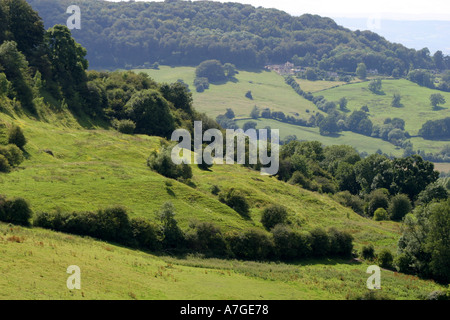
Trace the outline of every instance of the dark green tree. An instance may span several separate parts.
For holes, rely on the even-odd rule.
[[[136,133],[165,137],[169,137],[175,128],[175,121],[170,109],[169,103],[158,90],[151,89],[136,92],[128,102],[125,107],[126,113],[129,118],[136,123]]]
[[[434,93],[436,94],[431,94],[430,99],[431,104],[433,107],[435,109],[439,107],[439,105],[445,104],[446,102],[445,98],[442,94],[438,93]]]
[[[285,207],[280,205],[272,205],[270,206],[265,208],[262,213],[261,222],[263,225],[267,230],[271,230],[273,228],[278,224],[284,224],[286,221],[288,213]]]
[[[211,82],[217,82],[222,81],[226,79],[226,77],[224,69],[220,61],[216,60],[209,60],[202,62],[196,69],[196,77],[199,78],[206,78]]]
[[[357,65],[356,74],[360,79],[365,80],[367,76],[367,68],[365,64],[364,63],[360,63]]]

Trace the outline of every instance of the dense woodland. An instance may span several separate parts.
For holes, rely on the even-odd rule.
[[[432,53],[427,49],[418,50],[409,49],[400,44],[391,43],[375,33],[368,31],[357,31],[353,32],[338,25],[331,19],[308,14],[298,17],[294,17],[282,11],[234,3],[168,0],[164,2],[124,2],[116,3],[104,1],[84,0],[27,0],[44,20],[47,28],[57,24],[65,24],[68,17],[66,10],[69,6],[75,4],[80,6],[82,18],[81,30],[73,30],[73,37],[89,51],[87,56],[92,68],[118,68],[144,66],[150,67],[155,63],[175,65],[197,65],[204,60],[216,59],[224,63],[231,63],[240,68],[262,67],[270,63],[284,63],[289,60],[301,66],[355,73],[358,63],[365,63],[368,69],[376,69],[381,73],[389,75],[405,76],[410,69],[433,69],[444,70],[450,67],[450,57],[444,57],[440,51]]]

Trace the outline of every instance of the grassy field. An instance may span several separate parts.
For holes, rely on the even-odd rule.
[[[273,72],[264,71],[256,72],[240,71],[236,76],[236,81],[230,81],[225,84],[211,84],[209,89],[202,93],[196,92],[194,84],[195,72],[195,68],[187,67],[181,67],[173,68],[166,66],[161,66],[159,70],[145,69],[147,70],[134,70],[138,72],[145,72],[158,82],[174,82],[181,79],[190,86],[193,94],[194,102],[194,107],[199,111],[205,112],[213,118],[220,114],[224,114],[227,108],[232,108],[237,117],[249,116],[252,109],[255,105],[261,108],[269,108],[275,111],[282,111],[289,115],[293,115],[298,113],[300,118],[309,119],[310,115],[306,114],[306,110],[312,110],[316,109],[315,105],[299,96],[284,82],[284,78]],[[249,90],[252,92],[253,100],[246,98],[245,95]]]
[[[262,119],[254,120],[247,119],[235,121],[241,128],[246,121],[254,121],[258,123],[257,128],[261,129],[267,126],[271,127],[273,129],[280,129],[280,138],[282,139],[289,135],[296,135],[299,140],[314,140],[319,141],[325,145],[337,145],[344,144],[353,146],[360,152],[364,151],[370,154],[374,153],[379,149],[388,154],[395,156],[400,156],[403,154],[403,150],[395,147],[394,145],[382,140],[369,137],[348,131],[342,132],[336,136],[322,136],[319,132],[319,128],[303,127],[293,125],[284,123],[270,119]]]
[[[296,82],[300,85],[301,89],[306,92],[317,93],[322,91],[325,90],[337,87],[348,84],[347,82],[341,81],[328,81],[322,80],[312,81],[305,79],[301,79],[295,78]],[[362,80],[355,80],[351,82],[350,83],[362,82],[360,81]]]
[[[370,119],[376,124],[382,124],[387,117],[393,118],[396,117],[404,119],[406,123],[405,128],[412,135],[417,135],[419,130],[426,121],[441,119],[450,116],[450,93],[447,93],[422,87],[407,80],[402,79],[400,80],[382,80],[382,89],[385,95],[377,95],[368,90],[368,82],[357,83],[349,85],[345,85],[320,92],[328,101],[337,101],[344,96],[348,100],[348,104],[347,108],[351,110],[359,110],[363,105],[367,105],[370,111]],[[445,98],[447,102],[440,110],[435,111],[430,104],[429,98],[432,93],[441,93]],[[391,107],[392,96],[396,93],[401,94],[403,107],[399,108]]]
[[[194,89],[195,67],[175,67],[161,66],[159,70],[144,69],[135,71],[148,73],[155,80],[163,82],[174,82],[180,79],[184,80],[192,89],[196,109],[203,112],[214,118],[218,115],[224,113],[227,108],[233,108],[237,118],[247,118],[251,110],[255,105],[261,108],[267,107],[277,111],[282,111],[289,115],[294,115],[307,120],[314,112],[320,112],[315,105],[299,96],[285,83],[283,77],[273,72],[262,71],[258,72],[241,71],[236,77],[236,81],[223,84],[211,84],[210,89],[198,94]],[[337,81],[310,81],[302,79],[296,79],[304,91],[320,95],[331,101],[337,101],[343,97],[347,97],[349,110],[358,110],[364,105],[368,105],[370,112],[370,119],[376,124],[382,124],[386,118],[400,117],[406,121],[406,129],[411,135],[415,136],[426,121],[439,119],[450,116],[450,110],[447,105],[450,101],[450,93],[446,93],[421,87],[407,80],[382,80],[384,95],[376,95],[368,90],[368,82],[355,81],[349,84]],[[318,134],[318,130],[281,124],[276,125],[286,135],[295,134],[301,139],[313,139],[321,141],[325,144],[349,144],[362,151],[372,153],[380,149],[385,153],[400,156],[404,153],[391,144],[378,139],[373,139],[348,132],[344,132],[336,138],[323,137]],[[430,141],[414,136],[411,140],[414,150],[422,150],[435,153],[440,151],[444,145],[450,143],[450,141]],[[448,102],[441,110],[434,111],[430,105],[429,96],[438,92],[442,93]],[[403,108],[390,107],[393,93],[401,93]],[[252,91],[254,100],[245,99],[245,94],[248,90]]]
[[[65,299],[69,300],[110,299],[183,299],[193,300],[198,299],[255,300],[274,299],[278,300],[311,299],[346,299],[361,295],[366,292],[366,281],[369,275],[365,273],[368,265],[354,262],[337,260],[309,261],[299,264],[267,263],[217,260],[213,259],[160,257],[87,238],[83,238],[40,229],[29,229],[18,227],[11,227],[0,222],[0,250],[2,257],[0,261],[0,299]],[[381,293],[393,299],[421,299],[429,293],[441,287],[432,282],[421,280],[415,277],[402,275],[386,270],[381,270]],[[66,272],[69,265],[77,265],[81,271],[81,290],[69,290],[65,285],[69,276]]]

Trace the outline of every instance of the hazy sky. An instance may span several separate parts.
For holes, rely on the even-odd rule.
[[[305,13],[311,13],[334,18],[337,17],[360,18],[375,19],[373,18],[399,20],[443,20],[450,21],[450,0],[444,0],[373,0],[369,1],[365,0],[270,0],[235,0],[231,1],[225,0],[219,0],[222,2],[238,2],[252,5],[257,7],[276,8],[287,12],[294,15],[299,15]],[[135,0],[138,1],[155,1],[153,0]],[[107,0],[110,1],[122,1],[120,0]]]

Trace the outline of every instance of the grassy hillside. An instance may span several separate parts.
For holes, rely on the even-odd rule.
[[[362,217],[338,204],[327,195],[310,192],[237,165],[213,166],[208,172],[193,167],[194,178],[191,186],[165,178],[149,170],[145,162],[151,151],[160,147],[161,138],[139,135],[131,136],[102,128],[100,124],[81,122],[92,129],[83,128],[69,112],[55,113],[45,107],[39,114],[40,121],[10,109],[0,115],[0,119],[8,125],[15,124],[22,128],[28,140],[25,150],[27,158],[19,168],[10,173],[0,175],[1,192],[9,197],[20,196],[26,198],[35,212],[58,210],[67,211],[95,210],[113,205],[124,205],[130,214],[156,220],[155,212],[165,201],[172,201],[177,211],[176,218],[185,231],[192,221],[210,221],[221,227],[223,231],[242,230],[252,227],[262,228],[260,221],[262,209],[270,204],[281,203],[288,209],[290,224],[303,230],[334,227],[352,233],[357,251],[365,244],[373,244],[377,251],[387,248],[394,252],[400,235],[400,224],[391,221],[375,222]],[[341,260],[310,260],[292,264],[247,262],[207,259],[196,257],[178,258],[160,257],[89,239],[38,229],[27,229],[0,224],[1,273],[8,276],[0,278],[1,298],[48,299],[340,299],[353,298],[366,292],[367,264]],[[439,287],[434,283],[384,270],[382,274],[383,293],[394,299],[418,299]],[[245,219],[219,201],[209,190],[214,184],[223,190],[233,187],[244,191],[251,205],[250,219]],[[69,291],[65,286],[67,266],[75,264],[82,269],[82,290]]]
[[[403,79],[397,80],[382,80],[384,95],[376,95],[368,90],[368,82],[355,81],[349,84],[337,81],[311,81],[303,79],[296,79],[305,92],[312,92],[315,96],[322,95],[328,100],[337,102],[342,97],[348,98],[348,110],[359,110],[363,105],[367,105],[370,111],[369,118],[376,124],[383,124],[384,119],[397,117],[406,120],[405,130],[413,136],[411,140],[414,150],[422,150],[433,153],[438,153],[450,141],[431,141],[415,136],[426,121],[440,119],[450,116],[450,110],[447,105],[450,101],[450,93],[429,89]],[[236,77],[237,81],[213,85],[203,93],[197,93],[194,88],[195,68],[191,67],[175,67],[161,66],[159,70],[146,69],[134,71],[147,73],[158,82],[174,82],[181,79],[189,85],[193,93],[195,106],[197,110],[205,112],[212,117],[225,113],[227,108],[233,108],[237,118],[246,118],[255,105],[261,108],[269,108],[275,111],[283,111],[287,115],[295,115],[306,120],[313,114],[317,112],[321,113],[314,104],[299,96],[285,83],[283,77],[273,72],[263,71],[259,72],[241,71]],[[309,128],[296,126],[270,120],[260,119],[259,127],[270,126],[275,129],[280,129],[282,137],[295,134],[298,139],[319,141],[326,145],[335,144],[347,144],[356,148],[361,152],[375,153],[379,148],[385,153],[400,157],[404,151],[385,141],[349,132],[343,132],[336,137],[320,136],[318,128]],[[438,92],[443,94],[448,102],[439,110],[432,110],[429,99],[430,95]],[[394,108],[390,106],[394,93],[399,93],[402,97],[403,108]],[[254,100],[245,99],[245,94],[248,90],[252,91]],[[240,125],[245,121],[237,121]]]
[[[298,113],[300,118],[308,119],[310,116],[305,110],[312,111],[316,109],[315,105],[299,96],[285,83],[283,78],[274,72],[262,71],[255,72],[245,71],[240,71],[235,77],[237,81],[230,81],[225,84],[211,84],[209,89],[202,93],[196,92],[194,84],[195,72],[195,68],[191,67],[179,67],[173,68],[166,66],[161,66],[159,70],[146,69],[142,70],[134,70],[137,72],[145,72],[158,82],[174,82],[181,79],[190,86],[194,100],[194,106],[198,111],[205,112],[209,115],[214,118],[218,115],[225,113],[227,108],[232,108],[237,117],[244,117],[249,115],[253,107],[256,105],[260,108],[270,108],[277,111],[282,111],[288,115],[293,115]],[[252,92],[253,100],[246,98],[245,95],[249,90]]]
[[[365,272],[368,265],[343,261],[309,261],[302,264],[286,264],[228,261],[190,257],[183,259],[156,256],[89,239],[44,230],[13,227],[0,223],[0,250],[2,254],[0,261],[0,299],[179,299],[280,299],[284,300],[299,299],[345,299],[360,295],[367,291],[365,284],[368,276]],[[382,293],[394,299],[419,299],[440,287],[434,283],[421,280],[415,277],[402,275],[382,269]],[[65,270],[71,265],[78,265],[81,270],[81,290],[69,290],[66,286],[68,275]]]
[[[269,204],[280,203],[280,198],[289,211],[291,222],[307,230],[320,226],[327,228],[332,226],[347,230],[353,234],[356,240],[357,247],[369,242],[378,247],[388,247],[394,251],[399,235],[399,225],[393,222],[374,222],[361,217],[349,209],[342,207],[326,195],[317,194],[282,182],[273,177],[261,176],[259,172],[236,165],[213,166],[210,171],[202,171],[193,165],[193,179],[194,187],[172,180],[169,187],[166,183],[169,179],[153,172],[146,165],[147,158],[151,151],[160,147],[160,138],[153,137],[124,135],[112,130],[70,128],[24,118],[12,118],[1,113],[1,119],[7,123],[17,123],[22,127],[29,141],[26,147],[28,158],[19,169],[7,174],[0,175],[0,181],[3,191],[8,197],[21,196],[29,200],[32,208],[36,212],[57,210],[70,211],[94,210],[114,205],[124,205],[132,216],[140,216],[156,219],[155,213],[165,201],[172,201],[177,211],[177,218],[184,229],[193,221],[208,221],[213,222],[225,230],[241,230],[251,226],[262,227],[260,220],[262,209]],[[218,201],[218,197],[211,195],[210,188],[215,184],[221,189],[238,188],[247,194],[251,205],[250,219],[244,219],[233,210]],[[53,157],[43,150],[52,150]]]

